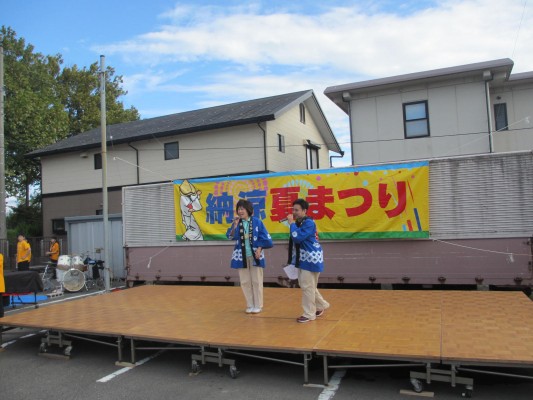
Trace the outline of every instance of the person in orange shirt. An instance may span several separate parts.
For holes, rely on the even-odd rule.
[[[3,299],[2,295],[5,291],[5,282],[4,278],[3,269],[4,259],[3,254],[0,253],[0,317],[1,319],[4,315]]]
[[[50,247],[48,252],[46,252],[46,255],[49,255],[50,259],[51,266],[53,267],[53,278],[56,279],[56,269],[58,261],[60,251],[59,244],[56,237],[52,237],[50,240]]]
[[[24,235],[19,233],[18,237],[17,250],[17,271],[29,271],[29,264],[31,260],[31,248]]]

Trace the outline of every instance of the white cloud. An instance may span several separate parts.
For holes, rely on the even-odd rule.
[[[179,5],[158,17],[164,25],[128,40],[97,47],[98,52],[122,57],[131,65],[138,65],[146,71],[124,76],[124,84],[130,95],[157,94],[187,97],[187,103],[164,108],[176,112],[312,88],[341,146],[347,153],[343,161],[335,165],[347,165],[350,161],[348,116],[323,95],[325,87],[364,80],[509,57],[515,61],[514,73],[533,70],[533,53],[529,50],[533,39],[533,7],[522,0],[438,0],[426,2],[414,1],[359,1],[353,6],[345,6],[352,2],[338,0],[306,8],[297,2],[285,4],[280,9],[277,3],[256,3],[239,6]],[[164,110],[155,106],[139,110],[144,117],[162,115]],[[333,8],[330,3],[343,5]]]
[[[399,15],[392,12],[369,13],[357,6],[332,8],[320,14],[310,15],[286,12],[262,13],[259,7],[224,8],[209,6],[179,6],[162,16],[172,22],[155,31],[146,33],[130,40],[101,47],[106,53],[129,55],[143,53],[149,55],[142,59],[160,62],[192,62],[201,60],[230,62],[242,65],[275,65],[298,66],[318,65],[369,77],[377,77],[512,56],[524,5],[522,0],[499,1],[491,0],[474,0],[462,1],[450,0],[440,2],[438,6],[418,11],[408,15]],[[521,62],[523,70],[529,70],[533,64],[533,54],[525,49],[533,38],[533,14],[529,6],[524,16],[515,55]]]
[[[146,91],[186,96],[190,94],[195,94],[196,102],[187,105],[189,107],[143,109],[139,110],[144,118],[166,115],[191,109],[210,107],[240,101],[305,90],[312,89],[325,115],[341,146],[347,153],[344,160],[350,161],[349,148],[349,133],[348,116],[326,97],[323,93],[329,82],[334,82],[334,77],[325,78],[322,74],[316,75],[301,72],[283,75],[267,74],[251,74],[243,75],[237,71],[215,74],[209,77],[209,83],[194,83],[186,84],[173,82],[173,77],[166,74],[162,71],[150,71],[146,74],[137,74],[128,79],[124,79],[125,86],[129,92],[137,92],[149,87]],[[336,165],[340,165],[338,160],[335,160]]]
[[[170,71],[160,69],[160,70],[149,70],[132,74],[126,75],[123,78],[124,87],[127,89],[129,93],[143,91],[159,91],[163,89],[168,82],[173,80],[187,73],[189,69],[182,69]]]

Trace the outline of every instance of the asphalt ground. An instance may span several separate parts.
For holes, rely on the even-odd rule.
[[[2,399],[19,400],[47,398],[61,400],[85,399],[89,400],[104,399],[230,399],[234,400],[255,399],[325,400],[332,399],[340,400],[357,399],[361,400],[410,399],[421,398],[413,395],[400,394],[400,390],[413,390],[409,380],[409,368],[342,369],[330,375],[330,387],[323,387],[322,359],[318,358],[311,362],[309,374],[310,385],[303,385],[303,367],[232,355],[236,362],[239,373],[235,380],[231,378],[228,367],[210,363],[203,365],[198,373],[191,373],[191,355],[198,351],[158,350],[137,351],[137,365],[131,369],[115,365],[118,350],[101,344],[75,339],[70,359],[38,356],[39,345],[46,332],[18,328],[3,333],[3,342],[0,354],[0,395]],[[474,378],[473,398],[490,400],[513,399],[533,399],[533,380],[471,373],[467,375]],[[438,399],[457,399],[462,397],[465,387],[461,385],[453,387],[448,383],[434,382],[424,388]],[[79,296],[97,295],[97,292],[82,292],[52,298],[47,302],[68,301]],[[533,377],[533,369],[499,370],[503,372],[524,374]],[[8,315],[13,312],[24,312],[33,306],[6,309]],[[294,361],[301,362],[300,356],[289,356]],[[130,359],[126,346],[124,360]],[[50,353],[61,354],[58,350],[51,348]],[[275,358],[280,355],[260,353]],[[45,308],[46,302],[39,305]]]

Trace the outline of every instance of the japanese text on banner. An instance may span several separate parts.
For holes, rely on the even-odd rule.
[[[225,233],[235,215],[235,205],[240,198],[247,198],[254,205],[254,216],[260,218],[274,239],[287,239],[289,229],[285,219],[292,210],[292,202],[298,198],[303,198],[311,204],[307,214],[316,221],[321,239],[417,238],[429,238],[429,167],[427,161],[401,164],[264,174],[221,178],[181,180],[174,181],[176,220],[176,240],[226,240]]]

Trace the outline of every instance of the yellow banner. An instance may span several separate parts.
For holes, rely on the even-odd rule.
[[[226,240],[225,234],[235,215],[235,205],[240,198],[245,198],[254,204],[254,216],[261,218],[273,239],[287,239],[289,229],[285,218],[292,210],[292,202],[298,198],[304,198],[310,205],[307,215],[315,219],[321,239],[418,238],[429,238],[429,167],[427,162],[413,163],[320,170],[298,171],[207,179],[176,180],[174,188],[177,240]]]

